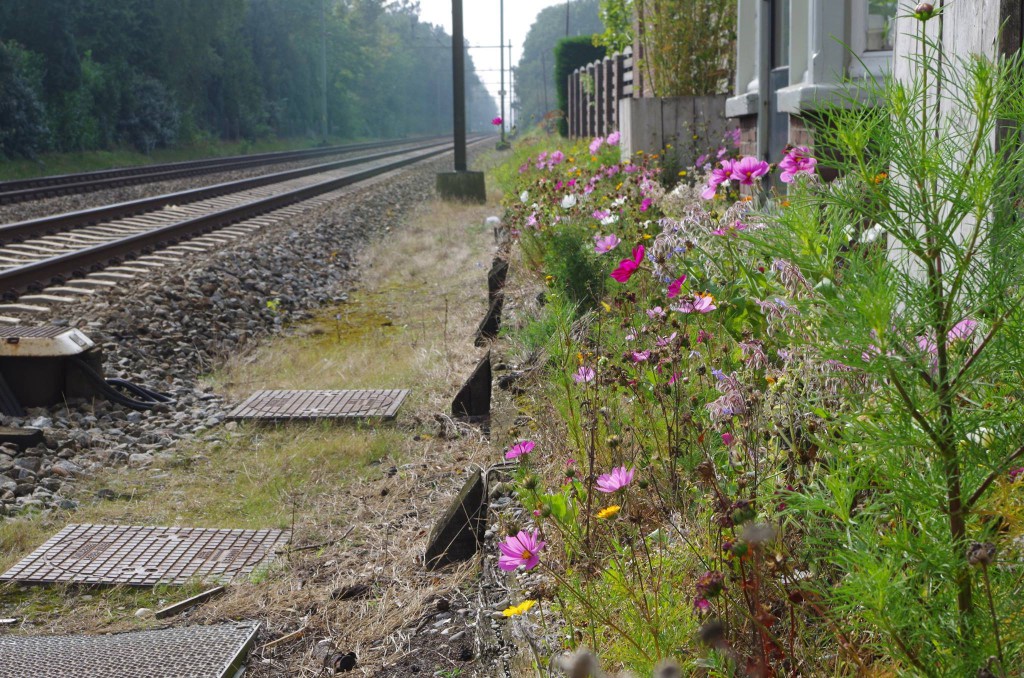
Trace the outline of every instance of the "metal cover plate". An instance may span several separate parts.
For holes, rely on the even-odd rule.
[[[225,581],[248,574],[263,561],[273,557],[275,550],[286,545],[291,532],[279,530],[222,530],[218,529],[93,525],[69,525],[0,576],[0,580],[34,583],[119,584],[149,586],[158,584],[182,584],[194,579]]]
[[[374,418],[393,419],[407,396],[409,390],[264,390],[256,392],[228,415],[230,420],[290,421],[359,418]]]
[[[0,326],[0,357],[56,357],[77,355],[93,347],[94,343],[85,335],[77,329],[50,325],[37,327],[29,327],[17,326]]]
[[[0,678],[64,678],[68,676],[96,678],[227,678],[234,675],[253,643],[260,626],[259,622],[240,622],[94,636],[0,636]]]

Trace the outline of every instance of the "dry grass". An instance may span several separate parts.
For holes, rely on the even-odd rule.
[[[256,675],[320,675],[320,665],[313,655],[316,642],[325,638],[342,651],[357,651],[362,675],[370,675],[409,650],[405,628],[415,625],[436,597],[456,595],[469,570],[426,573],[420,563],[430,525],[460,486],[467,467],[488,463],[489,445],[477,436],[452,440],[438,436],[435,414],[443,412],[482,351],[472,346],[473,333],[486,305],[486,275],[494,251],[490,233],[482,224],[495,207],[460,207],[434,203],[425,205],[405,228],[369,248],[362,259],[362,288],[350,294],[350,302],[325,313],[314,322],[233,359],[210,379],[218,389],[236,400],[256,388],[413,388],[397,423],[378,425],[315,425],[266,428],[243,426],[229,432],[217,431],[183,451],[175,464],[159,470],[120,469],[82,484],[83,499],[103,486],[130,498],[104,502],[86,500],[73,515],[21,519],[0,524],[0,567],[7,567],[69,521],[245,528],[294,526],[294,546],[323,545],[287,555],[175,623],[200,623],[228,618],[256,618],[267,623],[262,642],[306,626],[306,636],[258,655],[250,664]],[[0,616],[22,616],[34,624],[33,632],[109,631],[146,626],[134,617],[134,609],[186,598],[199,584],[180,590],[0,588]],[[363,600],[335,602],[330,593],[355,582],[370,585],[370,594]]]

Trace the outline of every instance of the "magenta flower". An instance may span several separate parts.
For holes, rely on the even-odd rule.
[[[652,205],[654,201],[650,198],[644,198],[641,203],[640,210],[642,212],[646,212]]]
[[[492,125],[497,126],[501,126],[504,122],[502,116],[498,116],[491,120]]]
[[[587,366],[583,365],[573,374],[573,378],[576,383],[587,383],[591,381],[595,378],[596,374],[594,370]]]
[[[751,156],[747,156],[733,164],[732,169],[731,179],[736,180],[741,185],[753,185],[754,181],[768,173],[770,167],[768,163]]]
[[[720,168],[713,169],[707,186],[702,194],[702,198],[706,200],[710,200],[714,198],[719,186],[724,184],[728,184],[732,177],[734,165],[734,162],[730,160],[722,160],[720,163]]]
[[[599,151],[602,145],[605,143],[605,139],[601,137],[598,137],[593,139],[589,146],[589,148],[591,155],[596,155]]]
[[[674,298],[680,294],[682,284],[687,279],[687,275],[683,275],[673,281],[668,285],[667,296],[669,299]]]
[[[611,277],[621,283],[626,283],[639,268],[646,252],[643,245],[638,245],[634,248],[632,259],[625,259],[621,260],[619,266],[611,273]]]
[[[709,154],[703,154],[699,156],[695,162],[695,166],[699,168],[704,166],[707,162],[709,158]]]
[[[531,534],[521,530],[517,535],[506,537],[505,541],[498,545],[501,555],[499,559],[499,567],[505,571],[513,571],[521,567],[529,571],[539,564],[539,552],[545,547],[545,542],[539,540],[539,532],[535,529]]]
[[[526,440],[515,443],[505,454],[505,458],[511,460],[530,453],[535,448],[535,442],[531,440]]]
[[[607,493],[613,493],[628,486],[634,478],[635,473],[635,469],[628,469],[624,466],[614,468],[610,474],[603,474],[597,478],[597,489],[602,492]]]
[[[634,363],[644,362],[650,359],[651,351],[647,350],[638,352],[636,351],[632,352],[631,357]]]
[[[621,135],[619,131],[615,131],[608,135],[606,141],[607,145],[612,146],[616,146],[620,143]]]
[[[594,250],[596,254],[603,254],[609,252],[617,247],[621,241],[616,235],[612,234],[605,236],[598,234],[594,236],[595,244]]]
[[[662,307],[656,306],[646,311],[647,314],[652,320],[658,318],[664,318],[666,315],[666,313]]]
[[[730,433],[726,432],[721,435],[723,443],[727,446],[731,446],[734,441],[734,436]]]
[[[564,153],[560,150],[556,150],[550,154],[550,166],[554,166],[559,164],[564,161],[565,157]]]
[[[1009,471],[1009,478],[1011,482],[1014,482],[1021,478],[1024,478],[1024,467],[1020,467]]]
[[[810,150],[805,146],[800,146],[790,150],[779,164],[779,168],[782,172],[781,177],[781,181],[785,183],[792,183],[799,174],[813,175],[815,171],[817,160],[810,156]]]
[[[739,147],[741,144],[741,129],[737,127],[726,133],[726,137],[731,140],[734,146]]]

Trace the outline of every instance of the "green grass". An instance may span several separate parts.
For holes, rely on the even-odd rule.
[[[319,141],[304,137],[255,141],[243,141],[206,142],[165,149],[159,149],[148,155],[128,148],[105,151],[94,151],[78,153],[51,153],[39,155],[36,160],[20,159],[0,159],[0,180],[13,180],[44,176],[85,172],[115,168],[184,161],[216,157],[313,148],[319,145]],[[330,145],[356,143],[350,140],[331,139]]]

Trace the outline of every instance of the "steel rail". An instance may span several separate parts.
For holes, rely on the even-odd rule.
[[[366,156],[362,156],[254,177],[190,190],[34,219],[0,226],[0,245],[3,245],[67,231],[80,227],[114,219],[132,216],[165,208],[169,205],[181,205],[311,175],[404,154],[425,147],[421,146],[411,149],[405,148]]]
[[[414,138],[362,143],[321,148],[276,152],[239,156],[229,156],[190,161],[146,165],[72,174],[56,175],[0,182],[0,204],[10,204],[59,195],[76,194],[119,187],[283,163],[399,145],[416,143],[437,137],[416,137]]]
[[[112,262],[119,262],[138,254],[150,252],[280,208],[408,166],[450,151],[453,145],[449,142],[441,146],[428,146],[426,150],[413,156],[301,188],[129,236],[0,272],[0,296],[11,298],[20,292],[41,289],[50,284],[62,283],[69,277],[100,268]],[[415,153],[417,149],[404,152]]]

